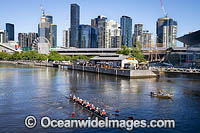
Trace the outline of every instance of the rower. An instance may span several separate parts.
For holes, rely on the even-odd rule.
[[[85,107],[87,103],[86,100],[83,100],[82,106],[84,106]]]
[[[73,99],[73,101],[76,101],[76,96],[74,94]]]
[[[100,113],[100,108],[97,107],[95,111],[95,113],[99,115]]]
[[[90,109],[90,104],[91,103],[87,102],[86,108]]]
[[[77,97],[76,102],[79,103],[80,101],[79,97]]]
[[[83,101],[84,100],[80,99],[80,103],[82,106]]]
[[[106,114],[105,110],[103,109],[101,113],[102,116],[105,116]]]
[[[91,111],[95,111],[95,107],[92,103],[92,107],[90,109]]]

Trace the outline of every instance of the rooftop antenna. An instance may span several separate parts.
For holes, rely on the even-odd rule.
[[[163,4],[162,0],[160,0],[161,6],[165,17],[169,16],[168,15]]]
[[[42,11],[42,15],[45,16],[45,10],[42,5],[41,3],[40,8]]]

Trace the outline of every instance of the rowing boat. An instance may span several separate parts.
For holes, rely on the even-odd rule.
[[[79,106],[93,115],[103,120],[105,120],[106,117],[109,117],[107,116],[103,116],[98,114],[93,111],[92,111],[89,109],[83,106],[79,103],[75,101],[74,101],[72,97],[70,97],[70,101],[71,99],[75,104],[79,105]]]

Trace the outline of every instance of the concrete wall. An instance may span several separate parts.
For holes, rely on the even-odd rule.
[[[130,77],[133,78],[143,78],[152,77],[156,77],[159,76],[150,70],[131,70],[130,73]]]
[[[85,66],[74,65],[76,66],[68,65],[63,68],[65,68],[75,70],[84,71],[91,72],[100,73],[113,75],[120,76],[125,76],[131,78],[143,78],[155,77],[159,76],[150,70],[129,70],[113,69],[99,68],[95,67]]]

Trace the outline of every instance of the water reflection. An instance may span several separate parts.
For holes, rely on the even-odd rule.
[[[158,129],[151,129],[147,130],[143,129],[136,130],[135,132],[171,132],[169,131],[178,132],[193,132],[200,130],[198,124],[200,116],[200,98],[192,93],[198,93],[200,83],[198,78],[188,77],[180,75],[172,76],[162,74],[160,78],[144,79],[129,79],[122,77],[117,77],[109,75],[105,75],[78,71],[65,70],[65,71],[57,69],[41,67],[33,68],[25,66],[5,65],[0,65],[0,115],[1,119],[0,121],[1,125],[0,132],[11,132],[15,130],[17,132],[26,132],[27,130],[23,124],[24,119],[27,115],[32,114],[39,118],[43,116],[50,116],[56,119],[74,119],[86,118],[91,115],[75,105],[66,98],[65,95],[74,94],[88,100],[98,106],[106,109],[108,113],[114,113],[114,109],[120,109],[120,114],[119,119],[127,119],[128,116],[132,116],[137,119],[175,119],[177,122],[177,130],[167,129],[162,130]],[[152,98],[149,95],[151,91],[155,91],[158,89],[170,89],[174,94],[174,98],[171,100]],[[82,130],[78,129],[63,130],[55,129],[49,129],[44,132],[77,132],[81,131],[88,132],[103,132],[99,129]],[[108,129],[104,132],[117,132],[120,130],[114,129]],[[72,118],[71,112],[76,112],[76,116]],[[41,127],[37,127],[34,131],[41,131]],[[190,122],[191,118],[195,122]],[[9,124],[12,128],[7,128]],[[111,116],[111,118],[115,118],[115,116]],[[191,128],[187,126],[191,124]]]

